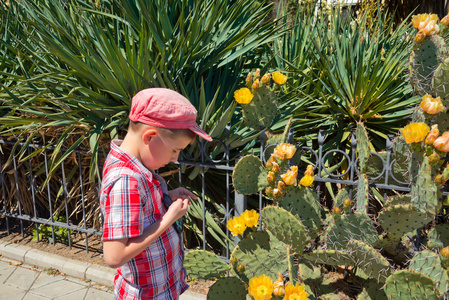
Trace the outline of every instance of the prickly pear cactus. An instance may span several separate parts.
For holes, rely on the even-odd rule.
[[[234,187],[239,193],[244,195],[257,193],[259,191],[265,188],[268,184],[267,177],[268,173],[259,158],[253,155],[247,155],[240,159],[234,168],[232,178],[233,176]]]
[[[418,299],[426,299],[441,300],[441,296],[436,288],[435,282],[428,276],[423,273],[416,271],[400,270],[389,276],[384,287],[385,293],[389,299],[393,300]]]
[[[279,207],[273,206],[266,206],[261,212],[262,223],[277,239],[290,246],[295,253],[302,254],[305,247],[308,242],[308,237],[306,234],[307,230],[303,224],[293,215],[287,211]]]
[[[440,260],[439,255],[433,252],[426,250],[424,250],[419,253],[415,254],[410,261],[408,269],[415,271],[419,271],[425,274],[431,278],[442,296],[449,290],[449,279],[447,271],[443,267]]]
[[[224,263],[222,259],[210,252],[202,250],[192,250],[185,254],[184,262],[184,266],[188,275],[192,278],[195,279],[207,280],[208,279],[218,278],[224,274],[230,269],[228,264]]]
[[[211,286],[207,295],[207,300],[245,300],[247,292],[244,282],[239,279],[235,277],[225,277],[218,280]]]

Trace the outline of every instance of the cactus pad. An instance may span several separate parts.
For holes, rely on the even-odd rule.
[[[242,106],[243,108],[242,112],[244,121],[247,126],[254,128],[259,131],[261,126],[266,128],[270,127],[277,113],[277,105],[276,107],[277,98],[276,94],[272,91],[266,87],[262,87],[254,90],[254,96],[251,102],[247,104]]]
[[[320,229],[321,223],[321,214],[322,208],[319,202],[318,197],[315,192],[308,188],[302,189],[296,188],[291,190],[283,196],[280,202],[280,206],[291,213],[298,218],[301,222],[307,229],[311,238],[313,239],[317,237],[318,233],[316,232]]]
[[[357,296],[357,300],[387,300],[385,293],[382,288],[382,284],[379,283],[375,281],[368,281],[364,284],[362,292]]]
[[[258,192],[263,189],[268,185],[267,176],[268,173],[264,167],[262,161],[257,157],[253,155],[248,155],[241,158],[236,165],[233,171],[233,183],[235,190],[239,193],[244,195],[253,194]]]
[[[427,236],[428,237],[428,241],[427,245],[429,248],[436,249],[441,249],[447,246],[449,246],[449,224],[439,224],[430,230]]]
[[[230,269],[229,265],[223,262],[219,257],[212,253],[207,251],[201,250],[192,250],[185,254],[184,262],[184,266],[188,275],[194,279],[206,280],[208,279],[217,278],[221,276]]]
[[[207,300],[245,300],[247,292],[244,282],[239,279],[235,277],[225,277],[218,280],[211,286],[207,295]]]
[[[446,270],[442,267],[439,255],[433,252],[426,250],[421,251],[421,252],[414,255],[409,264],[409,270],[418,271],[427,275],[434,281],[437,287],[441,294],[444,294],[449,288],[449,279]]]
[[[269,231],[258,231],[250,234],[243,239],[234,249],[231,256],[231,259],[237,259],[236,266],[243,265],[244,270],[238,272],[237,268],[233,267],[233,271],[235,275],[245,282],[249,282],[251,278],[265,274],[276,281],[278,272],[283,273],[288,269],[287,258],[287,246],[278,240]]]
[[[419,300],[423,299],[436,300],[440,300],[441,298],[432,279],[423,273],[416,271],[400,270],[389,276],[384,287],[385,293],[390,300],[406,300],[414,299]]]
[[[368,213],[369,199],[369,195],[368,191],[369,191],[368,179],[366,174],[360,174],[358,181],[356,198],[357,204],[356,202],[356,207],[357,211],[364,213]]]
[[[356,131],[356,141],[357,139],[356,151],[358,158],[358,162],[360,170],[361,173],[365,173],[367,168],[367,163],[370,156],[370,148],[369,146],[370,144],[367,132],[365,127],[362,122],[357,122]]]
[[[286,244],[291,246],[293,251],[298,254],[302,254],[306,244],[308,242],[308,238],[306,234],[307,231],[303,224],[293,215],[289,212],[282,208],[275,206],[266,206],[261,212],[261,217],[263,225],[279,240]]]
[[[434,71],[441,62],[443,53],[445,53],[444,46],[444,42],[441,37],[435,35],[427,39],[417,47],[414,50],[411,54],[410,61],[410,81],[416,93],[422,96],[426,94],[431,94],[432,92],[431,81]]]
[[[362,241],[370,245],[375,244],[378,240],[378,234],[373,222],[367,214],[357,212],[349,214],[335,217],[333,222],[328,227],[325,232],[324,238],[328,249],[346,249],[349,240],[354,239]]]
[[[435,95],[433,96],[439,97],[440,96],[444,106],[449,107],[449,80],[448,82],[449,74],[449,57],[448,57],[441,63],[435,71],[432,83],[433,88],[435,91]]]
[[[309,253],[304,253],[303,256],[306,259],[314,263],[318,264],[322,264],[338,266],[344,265],[347,266],[353,266],[354,264],[353,258],[351,256],[346,250],[316,250]]]
[[[428,157],[424,155],[424,158],[418,172],[416,180],[416,184],[412,185],[411,196],[411,203],[418,211],[423,212],[434,215],[438,213],[439,207],[438,199],[440,192],[432,177],[431,172],[431,166]]]
[[[394,240],[398,240],[405,234],[423,226],[433,219],[432,215],[422,212],[416,210],[412,205],[408,204],[400,204],[396,205],[390,205],[386,207],[379,213],[378,220],[383,229],[387,232],[389,238]]]
[[[350,240],[348,243],[348,253],[352,258],[354,262],[353,266],[357,267],[357,271],[362,273],[369,278],[374,279],[379,282],[384,282],[389,275],[390,271],[390,265],[388,261],[375,249],[371,246],[361,241],[355,240]]]

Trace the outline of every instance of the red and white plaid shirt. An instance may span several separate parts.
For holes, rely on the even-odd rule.
[[[100,202],[102,212],[104,217],[103,234],[103,241],[137,237],[142,235],[145,228],[158,221],[167,212],[162,202],[162,190],[155,174],[146,169],[140,161],[120,148],[121,141],[115,139],[111,144],[111,149],[104,165]],[[180,237],[172,225],[153,243],[146,249],[127,263],[117,269],[117,273],[114,279],[114,294],[116,299],[152,299],[169,300],[178,299],[180,294],[184,292],[188,287],[185,281],[185,271],[183,267],[184,254]]]

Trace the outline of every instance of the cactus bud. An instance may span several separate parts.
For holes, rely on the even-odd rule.
[[[238,259],[236,257],[232,256],[231,255],[230,262],[233,266],[236,266],[238,262]]]
[[[273,189],[270,187],[266,187],[265,189],[265,193],[268,197],[272,197],[273,195]]]
[[[432,125],[431,129],[427,136],[425,140],[425,144],[429,145],[433,145],[434,141],[435,141],[439,134],[438,124],[434,124],[436,125]]]
[[[256,90],[260,88],[260,80],[258,79],[256,79],[253,83],[251,87],[253,90]]]
[[[439,162],[440,161],[440,157],[437,153],[433,153],[428,157],[429,159],[430,164],[434,165],[435,164]]]
[[[283,277],[281,273],[278,273],[278,278],[273,284],[273,295],[278,296],[282,296],[285,294],[285,290],[284,281]]]
[[[423,110],[424,111],[429,114],[436,114],[442,111],[444,108],[440,97],[434,98],[433,99],[430,95],[426,94],[422,99],[421,105],[420,105]]]
[[[416,43],[421,43],[425,40],[427,36],[423,31],[420,31],[415,35],[414,40]]]
[[[445,152],[449,152],[449,132],[444,132],[441,137],[436,138],[433,144],[433,145],[438,151]]]
[[[271,170],[276,173],[278,173],[280,171],[280,167],[279,166],[276,162],[272,162],[272,168]]]
[[[274,188],[273,191],[273,197],[276,201],[277,200],[282,196],[282,191],[277,188]]]
[[[250,88],[251,88],[253,81],[253,80],[251,72],[249,72],[245,80],[246,84],[247,87]]]
[[[280,191],[284,191],[287,185],[286,184],[284,181],[279,180],[277,186],[277,187]]]
[[[241,264],[239,264],[237,268],[238,273],[242,274],[246,269],[245,265]]]
[[[267,73],[263,75],[261,79],[262,82],[267,85],[269,84],[271,79],[271,74],[269,73]]]
[[[351,198],[347,198],[343,201],[343,205],[348,206],[352,206],[353,204],[353,202],[349,199]]]
[[[439,174],[434,177],[434,182],[439,185],[443,185],[444,184],[443,182],[443,178],[442,174]]]
[[[449,268],[449,246],[446,247],[440,250],[440,259],[442,264],[445,269]]]
[[[304,171],[304,175],[314,176],[313,167],[312,165],[308,165],[305,172]]]
[[[339,215],[343,212],[342,211],[339,207],[334,207],[331,212],[332,212],[333,215]]]
[[[260,70],[261,69],[257,68],[254,74],[254,76],[256,79],[260,77]]]
[[[267,179],[268,183],[272,184],[273,183],[275,182],[275,177],[276,179],[275,173],[271,171],[269,171],[267,175]]]
[[[447,15],[440,20],[440,23],[444,25],[449,26],[449,14]]]

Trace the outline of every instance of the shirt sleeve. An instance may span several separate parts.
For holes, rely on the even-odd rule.
[[[104,212],[103,241],[127,238],[131,238],[139,236],[143,233],[145,220],[142,197],[140,194],[138,180],[131,176],[122,176],[110,186],[107,198],[105,202]]]

